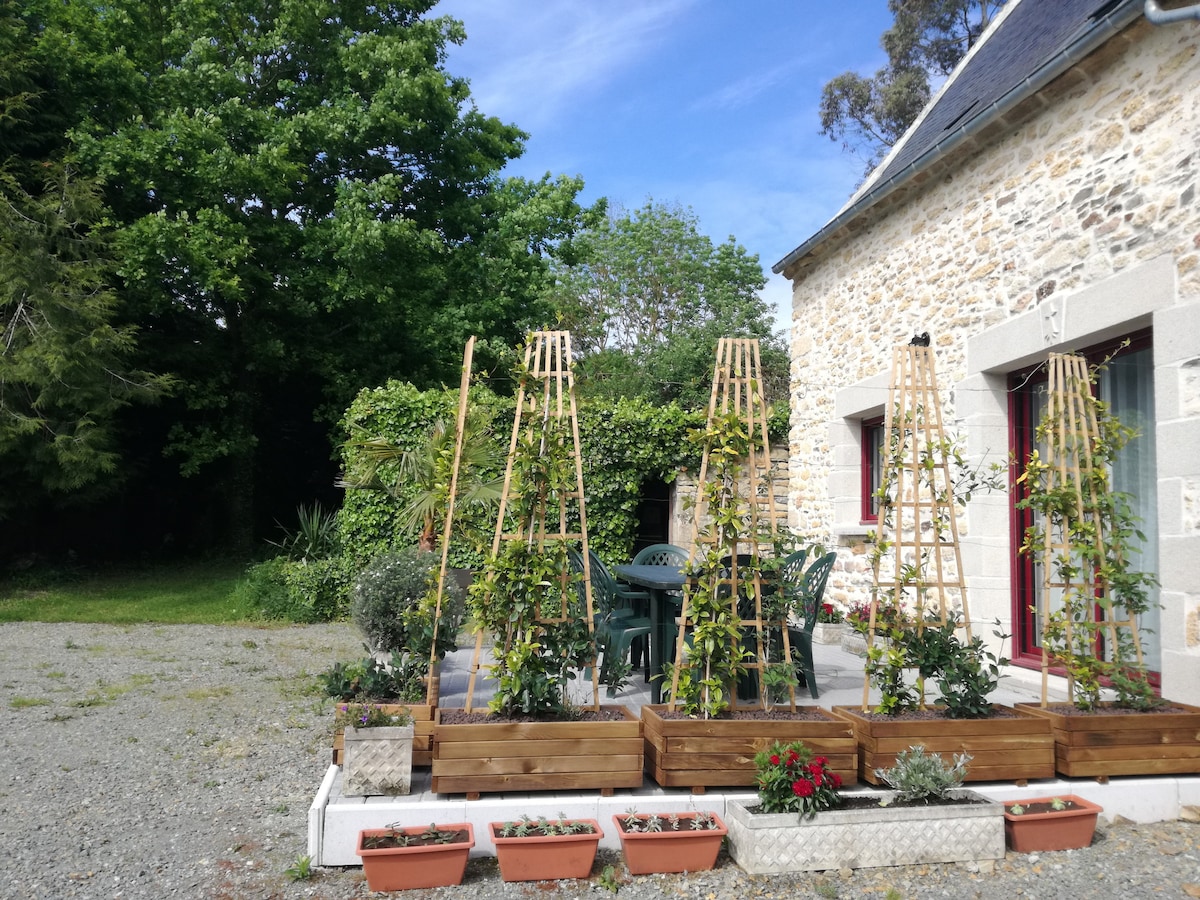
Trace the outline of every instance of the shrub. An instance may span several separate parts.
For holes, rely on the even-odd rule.
[[[251,567],[237,592],[239,601],[256,609],[265,618],[286,620],[304,624],[334,621],[347,617],[350,591],[353,584],[355,568],[352,560],[342,557],[322,559],[294,560],[278,557]]]
[[[898,793],[894,800],[902,802],[922,800],[930,798],[945,799],[950,791],[961,788],[972,756],[956,753],[953,764],[946,763],[937,752],[926,756],[923,746],[918,745],[898,754],[895,765],[889,769],[875,769],[875,775]]]
[[[437,555],[413,547],[379,556],[361,572],[353,589],[352,619],[363,634],[373,652],[423,654],[428,658],[432,636],[432,616],[436,570],[439,560]],[[462,590],[449,579],[444,592],[438,631],[439,658],[452,648],[462,619],[465,600]]]

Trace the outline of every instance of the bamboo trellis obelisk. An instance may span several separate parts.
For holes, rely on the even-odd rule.
[[[565,331],[541,331],[531,334],[524,353],[524,373],[518,393],[502,491],[492,548],[493,557],[498,554],[503,541],[524,541],[531,547],[543,547],[552,541],[576,541],[581,548],[583,572],[582,589],[586,602],[586,617],[589,633],[594,631],[594,612],[578,419],[575,396],[570,333]],[[550,490],[533,497],[514,497],[514,464],[521,442],[537,444],[544,455],[550,441],[564,440],[564,429],[571,444],[573,483],[568,490]],[[556,611],[542,609],[539,621],[547,623],[562,622],[568,618],[567,602],[568,590],[573,588],[569,571],[561,571],[558,594],[562,599],[562,608]],[[479,669],[484,635],[478,633],[464,707],[471,712],[476,675]],[[592,663],[592,708],[599,708],[598,674],[594,659]],[[492,639],[507,643],[507,636],[496,634]]]
[[[441,556],[437,583],[427,684],[427,703],[431,706],[436,705],[438,697],[437,661],[438,657],[437,636],[448,569],[448,561],[465,430],[469,402],[468,397],[475,339],[472,335],[465,346],[460,382],[459,401],[456,423],[455,445],[446,510],[442,533]]]
[[[1106,527],[1095,492],[1101,479],[1093,477],[1095,468],[1106,464],[1094,457],[1093,449],[1101,436],[1086,358],[1077,354],[1050,354],[1048,361],[1048,386],[1045,443],[1045,492],[1064,491],[1073,497],[1063,518],[1082,524],[1093,537],[1096,560],[1106,559]],[[1089,655],[1099,650],[1094,646],[1082,650],[1074,644],[1106,635],[1112,648],[1118,646],[1118,628],[1128,628],[1139,668],[1144,662],[1136,617],[1116,619],[1116,603],[1094,601],[1109,595],[1099,567],[1073,558],[1072,540],[1063,527],[1045,527],[1045,540],[1041,552],[1043,598],[1042,609],[1043,635],[1049,627],[1056,594],[1086,598],[1086,602],[1067,605],[1076,609],[1086,609],[1090,622],[1080,623],[1070,614],[1063,615],[1063,653]],[[1052,653],[1042,653],[1042,707],[1048,704],[1048,684]],[[1067,666],[1068,697],[1075,697],[1074,672]],[[1060,574],[1064,569],[1074,577]]]
[[[930,621],[945,625],[953,608],[959,608],[967,642],[971,641],[971,625],[961,559],[950,466],[951,448],[945,435],[932,347],[912,344],[894,347],[889,402],[885,416],[877,547],[873,562],[873,585],[867,640],[869,650],[873,645],[881,600],[899,614],[900,621],[920,632]],[[864,678],[863,709],[868,709],[870,681]],[[925,705],[924,684],[920,682],[920,706]]]
[[[791,659],[787,623],[765,621],[763,605],[764,589],[759,560],[775,555],[780,517],[775,501],[767,423],[768,412],[761,385],[761,361],[758,340],[725,338],[719,340],[707,419],[707,434],[697,485],[697,498],[693,511],[693,537],[688,569],[699,572],[692,578],[705,580],[710,591],[728,590],[731,616],[754,633],[757,651],[744,669],[758,673],[759,693],[758,706],[767,706],[767,688],[764,676],[769,664],[763,632],[772,625],[780,628],[784,659]],[[689,599],[696,585],[691,578],[685,588],[677,636],[670,696],[670,708],[676,708],[680,671],[688,667],[685,632],[694,624],[689,618]],[[734,504],[743,505],[743,529],[735,530],[713,519],[707,484],[713,478],[722,480],[721,491]],[[715,440],[719,420],[736,420],[745,440],[745,456],[736,460],[729,458],[730,445],[718,446]],[[739,576],[739,561],[749,556],[752,579]],[[739,704],[736,684],[726,685],[734,710]],[[712,564],[723,551],[728,557],[727,566]],[[795,690],[790,686],[790,707],[795,708]],[[753,612],[747,609],[752,594]],[[739,611],[739,597],[746,605]]]

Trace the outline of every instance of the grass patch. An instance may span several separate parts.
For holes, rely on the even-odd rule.
[[[45,698],[24,697],[16,696],[10,700],[10,707],[14,709],[19,709],[49,705],[50,701]]]
[[[0,622],[81,622],[111,624],[246,624],[256,620],[256,612],[236,600],[236,589],[245,571],[244,564],[222,560],[214,560],[150,568],[145,570],[101,572],[46,581],[33,586],[0,584]]]

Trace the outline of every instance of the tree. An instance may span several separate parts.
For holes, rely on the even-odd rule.
[[[633,213],[617,210],[575,239],[572,260],[556,261],[552,267],[555,280],[549,292],[563,327],[571,329],[580,359],[577,369],[582,393],[608,397],[640,397],[659,404],[676,400],[686,407],[701,408],[707,405],[717,342],[722,336],[759,337],[776,396],[780,396],[787,379],[787,355],[780,341],[771,334],[771,315],[760,293],[766,281],[757,257],[731,239],[716,246],[701,230],[692,210],[650,202]]]
[[[1005,0],[889,0],[888,6],[894,17],[893,25],[880,39],[889,61],[870,78],[854,72],[845,72],[823,85],[820,107],[821,133],[843,143],[843,148],[865,159],[867,172],[874,168],[917,118],[932,96],[931,77],[945,78],[984,32]]]
[[[117,413],[131,403],[156,397],[169,383],[130,366],[135,337],[133,327],[115,325],[119,303],[111,288],[112,271],[98,224],[104,212],[96,183],[75,171],[67,160],[64,135],[54,133],[61,120],[51,67],[35,56],[37,22],[20,16],[13,2],[0,2],[0,57],[6,61],[0,73],[0,459],[7,474],[25,487],[0,496],[0,517],[43,502],[45,498],[110,490],[118,479]]]
[[[55,50],[78,105],[70,133],[80,167],[104,183],[125,325],[137,325],[137,362],[176,377],[179,390],[156,414],[130,422],[129,441],[158,447],[178,461],[182,475],[206,477],[226,500],[228,531],[235,546],[248,547],[256,521],[256,493],[275,461],[306,450],[288,436],[309,431],[314,415],[331,426],[359,387],[399,376],[427,386],[453,376],[469,333],[496,344],[510,343],[537,320],[546,261],[583,221],[578,180],[500,181],[496,173],[523,150],[524,133],[474,109],[466,82],[443,71],[447,45],[466,38],[459,22],[426,16],[434,0],[367,3],[362,0],[195,0],[165,5],[126,1],[55,4],[44,1],[42,47]],[[328,462],[330,442],[316,450]]]

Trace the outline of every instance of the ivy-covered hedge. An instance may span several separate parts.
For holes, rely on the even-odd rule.
[[[704,425],[704,414],[682,410],[676,403],[655,407],[642,400],[587,400],[579,403],[579,422],[590,544],[604,559],[628,559],[637,533],[637,510],[643,482],[658,479],[672,483],[681,467],[698,466],[699,448],[688,439],[691,433]],[[382,387],[361,391],[342,420],[347,440],[381,436],[410,449],[439,417],[454,419],[457,405],[457,391],[419,391],[410,384],[393,381]],[[396,530],[397,511],[403,503],[380,490],[348,489],[339,518],[343,547],[357,559],[366,559],[413,542]],[[472,400],[491,412],[494,439],[499,443],[502,460],[511,434],[513,403],[482,388],[472,389]],[[468,547],[452,544],[452,564],[467,566],[478,564]],[[364,464],[359,451],[348,443],[343,457],[346,470],[351,473]]]

